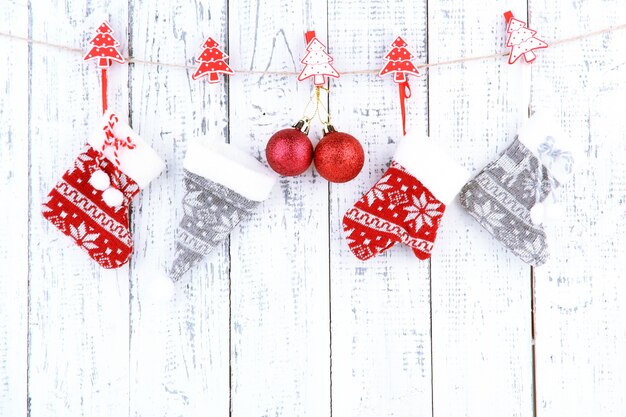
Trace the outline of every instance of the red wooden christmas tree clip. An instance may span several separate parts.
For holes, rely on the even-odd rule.
[[[105,21],[98,27],[96,36],[88,43],[93,46],[84,58],[85,61],[97,59],[99,68],[107,68],[112,65],[112,60],[121,63],[126,62],[117,49],[120,44],[112,35],[113,31],[109,24]]]
[[[402,121],[403,132],[406,136],[406,121],[405,100],[411,97],[411,91],[408,79],[408,74],[419,76],[419,71],[411,61],[416,58],[407,48],[408,44],[404,41],[402,37],[398,36],[395,41],[391,44],[392,49],[387,54],[385,58],[388,62],[379,73],[380,77],[393,73],[394,75],[394,82],[398,83],[400,100]]]
[[[98,28],[96,36],[89,42],[92,47],[84,57],[84,61],[97,60],[98,65],[101,69],[102,75],[102,92],[103,114],[107,109],[107,68],[111,66],[113,61],[124,64],[125,60],[117,49],[120,44],[112,35],[113,31],[109,24],[104,20]]]
[[[299,75],[297,80],[302,81],[308,78],[313,77],[314,84],[317,88],[326,84],[326,77],[330,77],[339,78],[340,76],[336,69],[332,66],[333,58],[326,52],[327,48],[323,43],[319,41],[315,34],[315,31],[308,31],[305,35],[307,53],[301,61],[305,66]]]
[[[526,22],[516,19],[511,11],[504,12],[504,17],[507,23],[507,28],[508,38],[505,46],[511,47],[508,63],[513,65],[522,55],[527,63],[531,63],[537,58],[533,50],[547,48],[549,44],[535,37],[537,32],[527,27]]]
[[[218,74],[221,73],[231,75],[235,72],[226,64],[226,60],[230,57],[218,48],[219,44],[215,40],[210,37],[208,37],[202,46],[203,50],[200,56],[195,60],[199,64],[191,78],[195,80],[208,75],[208,83],[219,83],[219,78]]]

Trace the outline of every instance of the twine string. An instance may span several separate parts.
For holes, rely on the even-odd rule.
[[[476,56],[464,57],[424,64],[417,65],[417,69],[425,69],[456,64],[460,63],[485,60],[497,58],[509,55],[509,51],[501,52]],[[554,46],[569,43],[588,38],[617,31],[626,29],[626,23],[609,26],[604,28],[573,36],[555,40],[549,43],[550,46]],[[33,45],[39,45],[82,54],[83,49],[48,42],[0,31],[0,37],[23,41]],[[152,65],[175,68],[191,69],[195,69],[195,66],[191,65],[172,63],[157,61],[147,60],[135,57],[123,57],[130,64],[139,64]],[[234,69],[234,73],[247,74],[278,75],[290,76],[293,75],[298,75],[298,72],[288,71],[269,71]],[[372,74],[378,74],[379,70],[356,70],[352,71],[343,71],[341,75]]]

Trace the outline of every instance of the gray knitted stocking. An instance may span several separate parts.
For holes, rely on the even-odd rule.
[[[176,254],[170,273],[170,278],[175,282],[197,262],[214,249],[219,243],[223,241],[242,219],[248,217],[250,213],[259,203],[248,199],[227,187],[185,170],[185,185],[186,193],[183,199],[184,215],[180,223],[176,239]]]
[[[464,186],[460,194],[460,201],[463,207],[487,230],[526,263],[537,266],[542,264],[548,259],[548,248],[543,227],[531,221],[531,210],[537,203],[542,202],[558,183],[542,163],[517,137],[498,159],[490,163],[473,179]]]

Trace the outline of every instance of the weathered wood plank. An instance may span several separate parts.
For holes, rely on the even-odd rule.
[[[348,250],[341,222],[344,214],[384,173],[394,153],[402,132],[397,86],[390,77],[382,79],[375,74],[346,75],[332,82],[330,107],[334,126],[339,130],[352,134],[360,140],[366,153],[366,163],[360,175],[348,184],[331,184],[330,237],[332,348],[333,416],[431,416],[431,372],[429,282],[428,262],[420,262],[406,246],[398,245],[382,255],[365,262],[359,260]],[[426,2],[396,0],[384,3],[330,0],[329,5],[329,46],[337,70],[379,70],[385,63],[383,58],[398,35],[402,35],[417,58],[416,64],[427,60]],[[408,121],[416,130],[427,132],[427,77],[410,78],[413,94],[408,103]]]
[[[399,247],[363,265],[348,252],[341,227],[342,214],[381,176],[401,132],[396,85],[372,74],[347,75],[333,83],[331,106],[335,126],[362,139],[367,155],[363,173],[350,184],[330,186],[315,173],[282,180],[273,197],[199,268],[183,279],[170,303],[151,304],[149,287],[155,275],[163,273],[173,258],[173,234],[181,214],[182,160],[189,140],[203,135],[212,140],[230,140],[264,160],[263,150],[269,135],[295,121],[309,96],[310,84],[298,84],[293,76],[236,74],[229,85],[192,81],[186,70],[142,65],[116,66],[110,71],[110,106],[131,116],[131,124],[168,161],[168,170],[136,198],[132,223],[136,248],[130,269],[103,271],[39,215],[41,201],[81,149],[100,112],[99,71],[78,54],[39,45],[32,46],[31,97],[28,97],[28,45],[0,37],[5,64],[0,66],[3,94],[0,98],[0,190],[16,198],[0,202],[0,213],[11,220],[0,225],[0,415],[32,416],[187,415],[236,415],[330,415],[344,415],[377,416],[480,415],[533,415],[530,270],[498,244],[454,203],[447,211],[431,263],[416,261],[409,250]],[[553,260],[535,271],[537,416],[622,415],[626,377],[624,307],[626,257],[620,240],[626,230],[622,206],[626,196],[624,97],[626,66],[621,65],[626,33],[620,32],[542,51],[532,69],[532,109],[558,117],[574,142],[581,144],[587,158],[560,194],[568,209],[564,221],[549,225]],[[54,0],[46,3],[32,2],[32,37],[60,44],[83,47],[102,18],[109,18],[126,53],[129,31],[133,55],[145,59],[192,63],[207,34],[230,47],[232,68],[297,71],[304,51],[303,32],[311,27],[328,41],[337,69],[378,69],[395,33],[404,33],[422,63],[504,50],[501,6],[445,0],[428,4],[428,23],[425,2],[393,1],[263,2],[244,1],[164,6],[155,0],[135,0],[128,4],[101,1]],[[509,67],[503,59],[432,69],[429,76],[412,82],[413,97],[409,102],[410,119],[421,131],[428,129],[468,169],[479,169],[507,146],[527,112],[531,93],[529,67],[522,64]],[[530,1],[531,23],[547,41],[620,23],[618,0],[559,3]],[[24,0],[10,0],[0,8],[2,30],[28,37],[28,3]],[[506,6],[524,17],[527,3],[517,0]],[[30,358],[28,394],[26,384],[27,354]],[[432,349],[429,316],[432,298]],[[30,267],[30,307],[27,302]]]
[[[330,412],[328,273],[328,204],[327,183],[310,170],[300,176],[282,179],[269,199],[231,235],[232,363],[232,416],[267,416],[271,415],[328,416]],[[313,28],[322,38],[326,38],[326,3],[306,0],[263,2],[246,0],[229,2],[229,23],[231,62],[233,67],[251,70],[290,71],[300,70],[299,62],[305,50],[304,31]],[[273,133],[294,123],[301,114],[308,99],[311,87],[309,83],[298,83],[295,76],[237,74],[230,79],[230,141],[263,161],[266,142]]]
[[[433,411],[437,416],[490,415],[531,416],[533,409],[533,393],[530,268],[516,258],[466,213],[455,200],[446,210],[431,265],[432,298],[433,376]],[[522,121],[526,118],[530,87],[528,81],[529,67],[522,64],[511,66],[502,58],[434,68],[429,71],[430,135],[450,151],[454,158],[471,171],[481,169],[510,143]],[[446,0],[429,4],[429,60],[434,61],[499,52],[505,50],[505,26],[502,5],[494,3],[462,3]],[[507,3],[515,15],[525,16],[526,2],[520,0]]]
[[[85,145],[87,137],[101,113],[100,79],[99,72],[93,63],[83,63],[81,54],[33,44],[31,73],[30,168],[31,203],[30,210],[30,282],[29,411],[31,416],[124,415],[128,414],[128,314],[129,292],[127,267],[114,271],[102,269],[71,241],[43,218],[40,212],[40,203]],[[126,51],[127,14],[125,5],[110,5],[108,1],[77,2],[69,0],[54,0],[45,7],[32,7],[32,37],[57,44],[84,47],[103,18],[108,18],[122,44],[119,50]],[[110,105],[126,113],[127,67],[116,64],[109,72]],[[64,10],[52,19],[49,10]]]
[[[566,209],[566,216],[561,220],[547,225],[551,258],[545,266],[535,269],[537,400],[537,416],[604,416],[623,415],[626,408],[626,360],[624,356],[626,341],[625,307],[626,285],[624,272],[626,265],[623,237],[626,233],[624,202],[626,198],[626,123],[623,110],[626,103],[626,67],[623,63],[626,32],[621,31],[547,49],[533,67],[532,110],[557,118],[571,141],[584,155],[577,165],[574,178],[558,192],[559,199]],[[532,23],[549,39],[568,37],[614,24],[623,24],[622,1],[578,1],[565,8],[548,1],[532,0],[530,10]]]
[[[170,301],[155,304],[151,296],[154,278],[168,269],[173,259],[175,230],[182,216],[183,178],[183,161],[188,143],[199,137],[224,141],[227,129],[227,98],[224,84],[208,84],[206,80],[192,81],[191,72],[183,69],[137,64],[131,68],[131,110],[133,126],[154,148],[168,165],[167,170],[138,196],[132,220],[138,252],[131,262],[131,392],[130,415],[143,416],[199,416],[204,415],[227,416],[229,411],[229,289],[227,245],[221,247],[177,283],[174,296]],[[131,30],[133,54],[145,60],[194,64],[206,36],[212,36],[219,42],[226,42],[227,1],[214,1],[209,4],[197,2],[183,6],[169,5],[165,8],[158,0],[143,0],[131,2]]]
[[[0,201],[0,212],[3,218],[0,222],[0,415],[13,416],[26,415],[27,395],[27,379],[28,255],[28,60],[28,43],[0,37],[0,48],[4,60],[0,66],[1,93],[0,98],[0,191],[4,197]],[[0,26],[8,28],[13,35],[28,37],[28,9],[26,1],[4,4],[0,11]]]

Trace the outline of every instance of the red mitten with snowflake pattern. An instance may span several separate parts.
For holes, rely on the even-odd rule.
[[[165,165],[156,152],[113,113],[107,112],[103,117],[98,129],[88,140],[88,146],[76,159],[72,168],[67,171],[49,194],[42,206],[43,216],[69,237],[93,259],[104,268],[117,268],[127,263],[132,252],[132,238],[129,228],[129,206],[133,197],[164,169]]]
[[[430,257],[440,222],[446,207],[459,191],[468,178],[468,173],[456,163],[430,139],[418,137],[409,133],[402,138],[389,168],[380,180],[351,208],[347,211],[343,219],[343,224],[350,250],[361,260],[366,260],[383,252],[399,242],[409,245],[417,257],[422,260]]]

